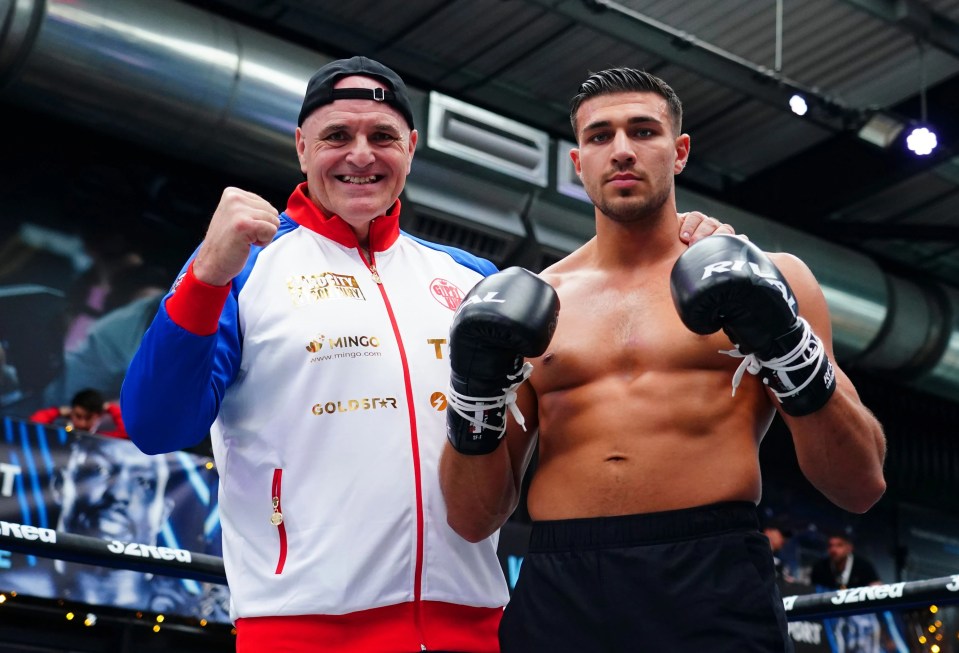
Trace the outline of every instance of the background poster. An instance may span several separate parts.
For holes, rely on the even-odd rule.
[[[169,547],[220,556],[220,527],[216,502],[217,476],[212,459],[187,452],[150,456],[142,453],[128,440],[74,432],[18,420],[4,417],[0,434],[0,520],[102,539]],[[0,589],[43,598],[60,598],[83,603],[206,618],[211,621],[228,621],[228,591],[222,586],[185,579],[62,561],[0,550]]]

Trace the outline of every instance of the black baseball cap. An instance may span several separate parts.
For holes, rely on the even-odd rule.
[[[363,56],[355,56],[348,59],[340,59],[327,64],[319,69],[310,79],[298,119],[298,127],[316,109],[339,99],[367,99],[385,102],[398,110],[405,118],[410,128],[414,128],[413,113],[406,85],[397,73],[383,64]],[[373,78],[384,83],[391,89],[346,88],[334,89],[335,83],[342,77],[359,75]]]

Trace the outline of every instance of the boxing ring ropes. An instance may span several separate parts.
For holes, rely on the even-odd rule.
[[[0,520],[0,549],[43,557],[119,569],[124,569],[224,585],[226,581],[222,558],[211,555],[166,547],[99,539]],[[959,575],[855,588],[812,594],[783,596],[786,614],[789,621],[827,619],[840,616],[875,612],[892,609],[905,609],[959,603]]]

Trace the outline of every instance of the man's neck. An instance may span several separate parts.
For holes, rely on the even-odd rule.
[[[614,220],[597,211],[596,220],[597,243],[598,253],[601,261],[611,266],[641,267],[658,263],[665,259],[673,260],[686,246],[679,240],[679,222],[674,210],[671,215],[665,212],[658,216],[652,216],[633,222],[625,222]]]

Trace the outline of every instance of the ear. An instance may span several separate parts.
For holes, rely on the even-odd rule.
[[[674,163],[674,174],[680,174],[687,164],[690,151],[690,139],[689,135],[684,133],[679,136],[675,141],[676,153],[676,160]]]
[[[297,156],[300,164],[301,173],[306,174],[307,169],[305,157],[306,141],[303,135],[303,131],[301,127],[297,127],[295,131],[295,144]]]
[[[162,530],[162,524],[166,523],[166,522],[172,513],[175,506],[175,501],[169,497],[165,497],[163,504],[163,510],[160,521],[161,527]]]
[[[407,170],[407,174],[409,174],[411,170],[412,162],[414,154],[418,140],[418,131],[414,129],[410,131],[409,142],[409,162]]]
[[[570,157],[574,165],[574,169],[577,175],[581,176],[581,171],[580,152],[579,148],[574,148],[570,150]]]

